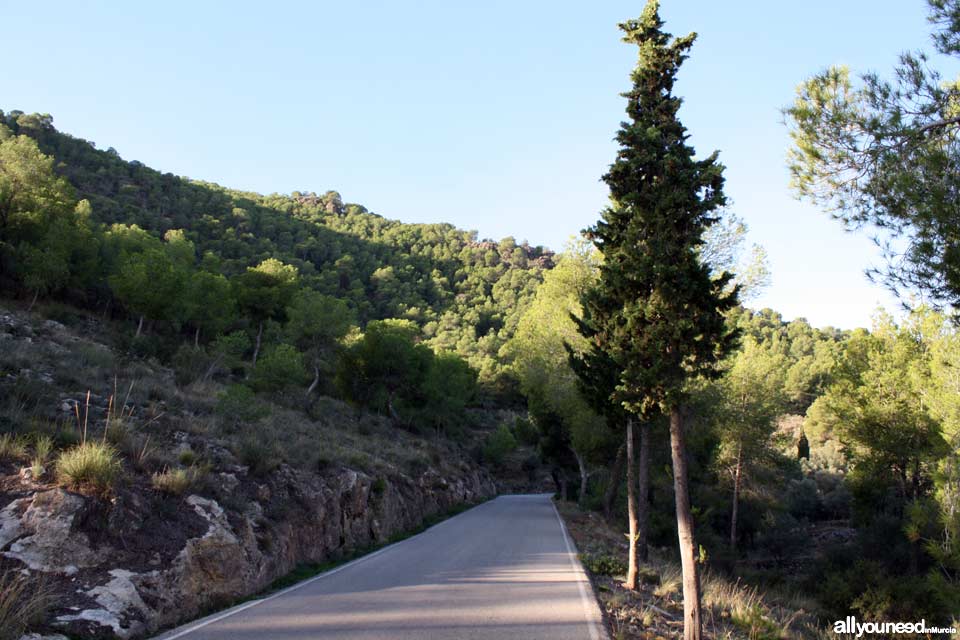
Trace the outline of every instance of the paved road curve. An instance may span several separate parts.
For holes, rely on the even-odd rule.
[[[176,629],[158,637],[163,640],[299,640],[314,639],[351,640],[461,640],[488,639],[600,640],[606,638],[599,611],[590,586],[550,499],[545,496],[502,496],[441,523],[419,535],[365,557],[275,595]]]

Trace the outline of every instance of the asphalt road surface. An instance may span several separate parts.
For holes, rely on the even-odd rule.
[[[439,524],[422,533],[261,600],[250,602],[162,634],[157,640],[304,640],[308,639],[367,640],[501,639],[600,640],[607,638],[591,587],[548,495],[502,496]]]

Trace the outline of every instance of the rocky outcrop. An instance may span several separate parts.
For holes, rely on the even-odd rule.
[[[259,591],[300,564],[328,561],[418,527],[424,519],[464,503],[476,502],[494,495],[497,489],[489,477],[477,470],[466,470],[457,478],[443,478],[430,470],[417,478],[402,475],[375,477],[345,467],[321,475],[282,466],[265,478],[254,478],[241,467],[212,476],[204,492],[177,498],[159,496],[147,488],[128,488],[108,500],[55,489],[27,491],[0,510],[0,554],[3,566],[31,574],[40,573],[57,593],[49,631],[61,631],[72,637],[140,638]]]

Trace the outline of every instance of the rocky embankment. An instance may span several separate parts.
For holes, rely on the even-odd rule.
[[[205,495],[190,494],[174,502],[145,488],[127,487],[106,498],[73,493],[61,487],[39,485],[30,480],[29,469],[3,477],[0,514],[0,547],[4,569],[39,575],[53,595],[53,609],[49,616],[49,631],[60,631],[76,638],[139,638],[258,592],[300,564],[324,562],[418,527],[424,519],[460,505],[491,497],[497,491],[492,480],[477,469],[455,478],[443,478],[429,471],[417,478],[403,476],[373,478],[345,467],[318,474],[299,471],[283,466],[262,479],[251,476],[244,467],[234,466],[229,471],[211,474]]]

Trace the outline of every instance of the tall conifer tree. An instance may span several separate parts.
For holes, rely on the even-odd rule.
[[[722,166],[717,162],[717,152],[702,160],[696,160],[685,129],[676,115],[683,101],[672,94],[676,75],[697,34],[676,38],[663,31],[657,0],[649,0],[640,18],[620,24],[625,42],[639,46],[639,60],[632,74],[633,88],[626,93],[628,121],[622,123],[617,136],[620,148],[616,159],[603,179],[610,188],[610,204],[602,213],[601,220],[587,232],[604,257],[597,286],[584,299],[591,325],[588,338],[615,363],[620,376],[609,400],[642,419],[660,412],[669,416],[678,532],[683,574],[684,640],[699,640],[701,633],[699,581],[693,523],[688,492],[683,419],[686,383],[695,376],[715,374],[717,361],[734,346],[737,336],[726,327],[724,314],[737,304],[737,290],[727,287],[732,275],[712,277],[710,265],[703,263],[698,252],[705,230],[717,220],[716,211],[724,205]]]

